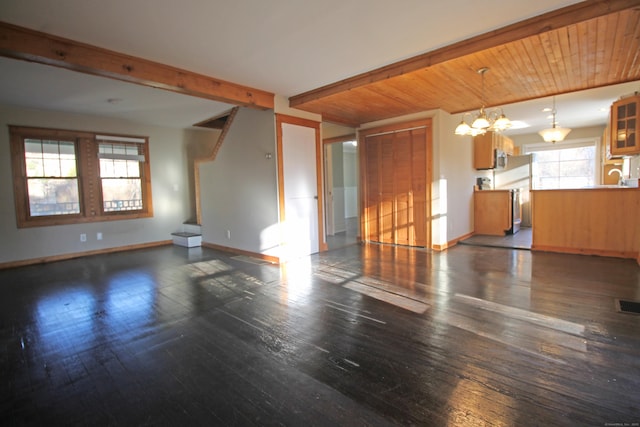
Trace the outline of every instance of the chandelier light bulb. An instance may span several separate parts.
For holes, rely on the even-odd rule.
[[[559,127],[558,128],[556,118],[556,110],[555,95],[553,98],[552,119],[552,127],[541,131],[540,130],[539,134],[545,142],[549,142],[554,143],[563,141],[568,134],[572,129]]]
[[[504,113],[501,108],[486,110],[484,105],[484,75],[489,70],[486,66],[477,70],[477,73],[481,75],[482,79],[481,106],[479,112],[474,115],[470,113],[465,113],[455,130],[455,135],[462,135],[475,136],[484,134],[488,131],[500,132],[511,127],[511,122]],[[467,115],[474,119],[469,122],[464,120]]]

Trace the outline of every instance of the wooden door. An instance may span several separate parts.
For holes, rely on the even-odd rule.
[[[402,131],[394,134],[393,148],[394,156],[394,166],[392,175],[392,179],[394,184],[394,194],[395,202],[394,211],[395,215],[394,222],[395,239],[394,243],[401,245],[413,245],[413,227],[412,184],[412,170],[411,153],[412,139],[411,131]]]
[[[380,190],[379,206],[380,232],[378,241],[391,244],[395,243],[394,234],[394,204],[395,192],[393,179],[390,175],[394,169],[393,154],[393,134],[379,136],[380,142],[380,172],[378,176],[380,180],[379,186]]]
[[[364,164],[367,166],[366,180],[364,183],[364,199],[369,202],[364,204],[364,211],[362,217],[367,231],[363,236],[364,240],[376,241],[380,241],[380,230],[379,226],[380,220],[379,212],[381,196],[381,167],[380,163],[381,153],[381,141],[377,139],[371,139],[368,143],[366,152],[361,149],[361,153],[365,154]]]
[[[363,193],[363,235],[365,240],[383,243],[425,247],[430,245],[430,228],[428,222],[429,212],[428,205],[430,190],[430,167],[427,162],[430,142],[427,126],[377,134],[362,135],[361,139],[363,143],[361,151]]]
[[[428,225],[430,214],[428,203],[430,203],[430,188],[431,182],[429,158],[428,154],[430,139],[430,129],[425,127],[411,130],[412,135],[411,158],[411,181],[412,213],[413,245],[421,247],[430,247],[430,229]]]

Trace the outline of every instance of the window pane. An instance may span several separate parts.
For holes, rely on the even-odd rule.
[[[30,214],[32,216],[63,215],[80,213],[78,184],[76,179],[60,179],[36,178],[28,180],[28,187]]]
[[[534,150],[529,151],[535,153],[533,172],[533,187],[537,189],[581,188],[595,185],[595,144],[585,146],[536,151]]]
[[[26,158],[26,169],[27,177],[44,177],[44,163],[42,158]]]
[[[132,160],[128,161],[127,162],[127,176],[132,178],[136,177],[137,178],[141,176],[140,173],[140,163],[136,161],[130,161]]]
[[[58,158],[59,154],[58,141],[42,141],[42,147],[43,157],[46,158]]]
[[[77,177],[76,169],[75,146],[74,142],[65,141],[43,140],[25,139],[25,158],[27,173],[27,177]]]
[[[61,177],[71,178],[77,176],[76,163],[75,159],[62,159],[60,162],[60,167]]]
[[[26,139],[25,142],[25,152],[27,158],[35,156],[41,159],[42,155],[42,143],[40,140]]]
[[[60,165],[59,158],[44,158],[44,176],[49,177],[58,177],[62,176],[60,170]]]
[[[559,154],[559,159],[560,161],[588,159],[593,159],[595,154],[595,150],[591,147],[577,147],[579,148],[557,150]]]
[[[558,161],[559,159],[559,150],[546,150],[544,151],[540,151],[536,152],[536,161],[541,162],[545,162]]]
[[[114,176],[119,178],[122,177],[127,177],[127,161],[123,160],[114,160],[113,165],[114,163]]]
[[[59,144],[59,152],[61,157],[64,158],[71,158],[69,157],[75,158],[75,144],[72,142],[60,141]]]
[[[103,177],[114,177],[114,171],[113,160],[109,159],[100,159],[100,176]]]
[[[102,179],[103,210],[106,212],[139,210],[143,209],[142,198],[142,184],[140,179],[119,179]]]
[[[537,170],[540,177],[555,177],[559,175],[559,164],[556,162],[539,162],[538,165]]]
[[[130,145],[126,146],[126,154],[129,155],[138,155],[139,153],[139,149],[138,145],[140,144],[136,144],[134,145]]]
[[[114,145],[116,144],[112,145],[113,149],[113,154],[124,155],[126,155],[127,154],[126,150],[126,146],[120,145]]]

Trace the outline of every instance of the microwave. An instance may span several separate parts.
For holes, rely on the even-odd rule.
[[[502,169],[506,168],[507,164],[507,154],[503,151],[499,149],[495,149],[495,158],[494,165],[495,169]]]

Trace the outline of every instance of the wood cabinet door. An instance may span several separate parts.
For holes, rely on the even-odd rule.
[[[423,127],[365,137],[364,154],[364,194],[365,240],[376,242],[413,246],[425,246],[429,244],[428,212],[427,205],[428,195],[427,178],[429,169],[427,165],[427,128]]]
[[[627,155],[631,155],[640,153],[640,140],[638,139],[640,131],[640,95],[629,97],[613,103],[611,110],[611,154],[615,156]]]
[[[494,152],[496,145],[493,132],[488,132],[482,135],[475,136],[473,140],[474,150],[473,162],[474,168],[478,170],[491,169],[495,167],[495,157]]]

